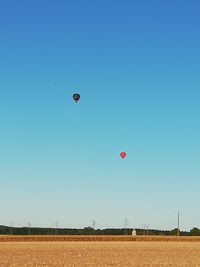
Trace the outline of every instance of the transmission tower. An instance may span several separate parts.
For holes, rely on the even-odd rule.
[[[92,222],[92,227],[95,231],[96,225],[96,221],[94,219]]]
[[[143,235],[147,234],[146,233],[145,229],[145,225],[143,225]]]
[[[14,234],[13,233],[13,222],[11,220],[10,227],[10,235]]]
[[[178,210],[178,216],[177,220],[178,218],[177,227],[177,236],[181,235],[180,234],[180,215]]]
[[[58,233],[58,221],[56,221],[55,226],[55,235],[59,234]]]
[[[127,235],[128,233],[127,229],[128,227],[128,220],[129,219],[125,218],[124,225],[124,234]]]
[[[31,223],[29,221],[28,226],[28,235],[30,235],[30,234],[31,230],[30,232]]]

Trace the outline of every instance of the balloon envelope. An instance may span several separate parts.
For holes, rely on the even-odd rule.
[[[121,152],[120,154],[121,158],[125,158],[126,157],[126,153],[125,152]]]
[[[79,101],[80,97],[80,95],[78,94],[74,94],[73,97],[74,101],[77,102]]]

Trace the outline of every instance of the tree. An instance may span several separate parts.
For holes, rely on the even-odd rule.
[[[170,234],[173,235],[177,235],[178,231],[178,228],[174,228],[176,229],[171,230]]]
[[[195,236],[199,236],[200,234],[200,229],[199,229],[195,227],[194,228],[190,230],[190,235]]]

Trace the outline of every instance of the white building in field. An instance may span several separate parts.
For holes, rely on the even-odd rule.
[[[132,234],[132,236],[136,236],[137,234],[135,229],[133,229]]]

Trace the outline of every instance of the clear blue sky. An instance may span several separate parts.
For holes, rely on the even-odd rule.
[[[0,203],[1,224],[10,224],[11,220],[16,225],[25,225],[29,222],[36,226],[54,226],[57,219],[60,226],[73,227],[83,227],[91,224],[94,218],[97,222],[97,227],[122,227],[126,216],[130,227],[141,227],[148,224],[150,228],[175,228],[178,208],[181,213],[181,229],[188,229],[199,225],[200,213],[199,209],[200,167],[200,49],[200,32],[199,1],[170,0],[166,1],[38,1],[19,1],[1,1],[0,12]],[[72,94],[77,92],[81,94],[81,99],[76,105],[72,99]],[[118,155],[124,149],[127,153],[127,158],[123,161]]]

